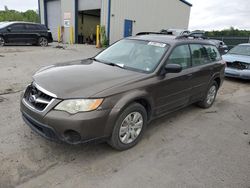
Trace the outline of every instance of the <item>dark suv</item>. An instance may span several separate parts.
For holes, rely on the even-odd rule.
[[[189,39],[164,35],[150,34],[122,39],[94,57],[89,59],[49,66],[41,69],[33,77],[33,81],[22,95],[21,100],[21,110],[24,121],[37,133],[51,140],[58,140],[73,144],[81,143],[98,139],[105,139],[110,145],[119,150],[127,149],[135,145],[141,138],[148,123],[154,119],[172,112],[191,104],[196,103],[201,107],[208,108],[212,105],[216,97],[217,92],[223,81],[225,65],[216,47],[207,40]]]
[[[0,24],[0,46],[2,46],[6,44],[30,44],[43,46],[47,46],[49,42],[53,42],[52,34],[51,33],[47,28],[45,25],[33,23],[25,22],[4,22]]]

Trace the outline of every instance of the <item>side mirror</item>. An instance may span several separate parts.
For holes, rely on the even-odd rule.
[[[178,73],[182,71],[182,69],[181,65],[177,64],[166,64],[165,68],[164,68],[166,73]]]
[[[7,29],[10,33],[12,29],[11,28],[11,27],[8,27]]]

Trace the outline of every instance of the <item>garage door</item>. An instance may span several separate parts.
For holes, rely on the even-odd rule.
[[[62,25],[61,24],[61,5],[60,0],[50,0],[52,1],[47,1],[47,18],[48,28],[51,30],[52,34],[54,40],[58,40],[58,26]]]
[[[102,2],[100,1],[102,0],[78,0],[79,4],[78,7],[79,5],[79,10],[83,11],[84,10],[88,10],[101,9]]]

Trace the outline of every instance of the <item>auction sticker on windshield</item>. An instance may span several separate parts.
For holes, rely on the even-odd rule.
[[[166,44],[162,43],[154,42],[149,42],[148,45],[150,45],[164,48],[165,46],[166,48]]]

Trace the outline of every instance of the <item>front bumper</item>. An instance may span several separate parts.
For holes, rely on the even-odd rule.
[[[104,139],[109,137],[106,130],[106,125],[110,123],[110,110],[99,110],[71,115],[66,112],[53,110],[53,107],[46,112],[40,113],[32,109],[28,106],[21,99],[21,111],[23,119],[28,126],[34,131],[43,137],[49,140],[59,142],[65,142],[71,144],[76,144],[83,143],[95,140]]]
[[[227,77],[231,77],[245,79],[250,79],[250,70],[246,69],[243,70],[235,69],[227,67],[225,70],[225,76]]]

